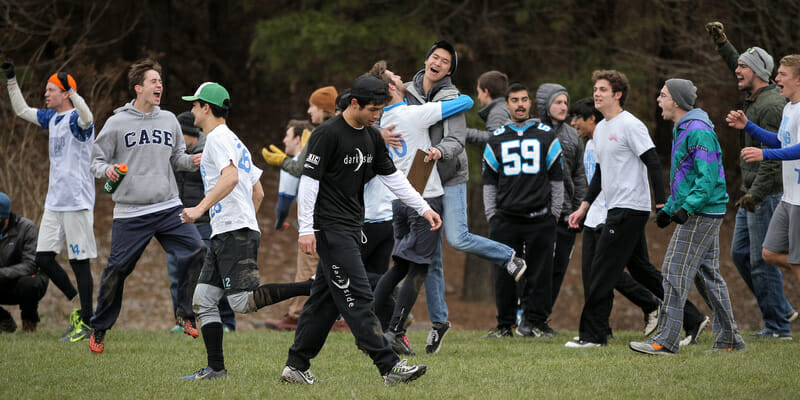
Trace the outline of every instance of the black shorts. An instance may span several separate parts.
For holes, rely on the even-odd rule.
[[[218,287],[225,290],[226,295],[246,291],[252,291],[258,287],[260,279],[257,262],[257,255],[260,238],[260,233],[247,228],[243,228],[235,231],[226,232],[216,235],[210,239],[210,245],[199,277],[198,282]]]
[[[392,255],[397,258],[423,265],[432,263],[438,244],[441,239],[442,229],[431,231],[430,223],[413,209],[404,204],[399,200],[392,201],[395,244]],[[442,196],[425,199],[433,210],[441,215],[442,211]]]

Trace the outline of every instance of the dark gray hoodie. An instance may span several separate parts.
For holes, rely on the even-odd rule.
[[[112,196],[117,207],[150,205],[178,198],[178,191],[173,171],[195,171],[199,168],[193,164],[190,154],[185,154],[185,144],[180,124],[173,113],[161,109],[157,106],[149,113],[144,113],[134,107],[132,102],[114,110],[114,114],[106,121],[94,144],[90,169],[93,175],[99,179],[106,179],[106,172],[113,164],[126,163],[130,170]]]
[[[584,145],[578,136],[576,130],[564,121],[559,123],[552,120],[549,114],[549,109],[557,96],[561,94],[565,94],[569,103],[569,94],[563,86],[557,84],[545,83],[540,86],[536,93],[536,102],[539,119],[543,122],[551,125],[561,144],[562,150],[564,194],[564,201],[561,212],[562,219],[577,210],[587,191],[587,182],[584,171],[583,159]]]

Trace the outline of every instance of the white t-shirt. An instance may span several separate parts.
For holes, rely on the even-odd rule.
[[[397,198],[391,192],[380,180],[377,176],[369,180],[366,184],[364,190],[364,203],[365,215],[364,222],[369,223],[382,222],[392,220],[393,216],[392,201]]]
[[[778,133],[778,138],[781,143],[781,147],[784,148],[800,143],[800,102],[795,103],[787,103],[784,108],[781,124]],[[800,205],[800,160],[788,160],[782,162],[783,188],[783,193],[782,200],[793,205]]]
[[[593,137],[596,149],[596,153],[602,175],[602,190],[607,198],[607,209],[624,208],[642,211],[651,211],[651,201],[647,170],[645,165],[639,157],[648,150],[655,147],[646,127],[642,122],[627,111],[623,111],[610,120],[604,119],[597,124]]]
[[[410,106],[404,102],[400,102],[384,108],[380,123],[382,129],[396,124],[395,132],[403,133],[403,140],[401,149],[389,148],[390,155],[397,169],[402,171],[407,177],[416,153],[418,149],[425,151],[431,147],[430,137],[428,133],[428,128],[442,119],[442,102],[435,102]],[[423,193],[424,198],[438,197],[444,194],[437,168],[433,168]]]
[[[293,175],[286,171],[281,169],[279,177],[279,184],[278,191],[280,195],[285,195],[294,198],[297,196],[298,189],[299,183],[300,178]],[[293,160],[297,161],[299,154],[292,157]]]
[[[604,224],[607,216],[607,208],[605,196],[602,189],[587,212],[584,223],[585,227],[594,228],[601,224]],[[597,157],[596,156],[596,150],[593,139],[589,139],[586,143],[583,158],[584,156],[584,168],[588,183],[591,182],[593,176],[596,170]]]
[[[211,220],[212,237],[218,234],[245,228],[260,232],[252,199],[253,187],[258,181],[261,175],[262,171],[252,163],[251,153],[233,132],[225,124],[217,126],[207,134],[207,141],[203,152],[200,171],[203,178],[206,195],[210,192],[220,178],[222,169],[232,164],[237,168],[239,180],[233,191],[219,202],[210,208],[209,212]]]

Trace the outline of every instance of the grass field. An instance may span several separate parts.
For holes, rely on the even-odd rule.
[[[408,362],[428,364],[428,374],[409,384],[386,388],[371,361],[356,348],[351,333],[332,333],[320,355],[312,361],[312,369],[321,382],[313,386],[286,385],[278,381],[293,336],[292,332],[251,331],[226,334],[224,346],[229,379],[213,381],[179,381],[177,377],[192,373],[206,365],[202,339],[156,331],[114,330],[107,332],[105,353],[96,356],[89,351],[87,341],[75,344],[57,343],[58,330],[46,329],[31,335],[18,333],[0,335],[0,399],[204,399],[208,398],[243,399],[265,398],[274,399],[557,399],[799,399],[800,348],[795,341],[748,341],[748,351],[729,354],[704,354],[712,345],[710,331],[701,336],[699,345],[684,349],[678,356],[662,357],[640,355],[629,350],[626,343],[642,338],[634,332],[618,332],[608,347],[597,349],[566,349],[562,344],[576,333],[565,332],[553,339],[531,339],[483,340],[479,331],[453,331],[449,333],[439,354],[410,357]],[[424,353],[425,331],[410,332],[412,346]]]

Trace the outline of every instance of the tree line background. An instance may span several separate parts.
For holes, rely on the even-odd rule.
[[[723,122],[727,111],[741,106],[743,96],[703,28],[706,21],[723,21],[729,40],[741,51],[754,44],[764,48],[778,61],[783,55],[798,52],[800,3],[791,0],[715,1],[689,0],[517,0],[513,1],[441,0],[403,2],[355,0],[302,1],[120,0],[0,0],[0,57],[14,58],[22,90],[30,106],[43,107],[44,82],[53,72],[66,71],[75,76],[82,94],[94,112],[98,133],[113,110],[134,97],[127,89],[126,69],[134,59],[150,56],[162,63],[165,92],[161,106],[177,114],[190,108],[179,96],[193,93],[201,81],[216,81],[228,88],[232,96],[231,126],[256,155],[262,146],[280,142],[286,122],[291,118],[306,118],[307,98],[314,89],[332,84],[341,91],[376,61],[384,58],[407,81],[421,68],[425,52],[436,39],[445,38],[457,46],[459,58],[453,81],[465,93],[475,96],[476,78],[484,71],[497,69],[534,90],[543,82],[557,82],[568,88],[572,101],[591,95],[591,71],[608,67],[625,72],[632,84],[626,107],[649,126],[666,172],[668,168],[672,124],[662,121],[655,99],[666,78],[679,77],[693,80],[698,88],[697,105],[710,113],[722,145],[731,205],[739,196],[738,135]],[[38,128],[15,117],[6,95],[0,95],[0,189],[12,196],[15,210],[37,222],[42,211],[48,174],[47,139]],[[489,268],[478,259],[466,257],[464,298],[486,299],[491,291]],[[474,231],[486,233],[479,184],[480,149],[471,148],[470,223]],[[470,126],[481,127],[477,104],[467,115]],[[255,164],[269,169],[259,156]]]

